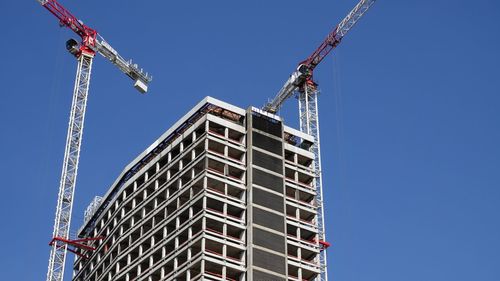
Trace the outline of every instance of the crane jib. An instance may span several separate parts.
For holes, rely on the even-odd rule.
[[[337,26],[330,32],[326,38],[314,52],[305,60],[300,63],[296,71],[294,71],[290,77],[297,76],[298,79],[288,79],[275,97],[263,107],[264,110],[273,112],[277,112],[282,105],[288,98],[292,96],[294,91],[303,85],[297,85],[297,82],[304,82],[308,80],[305,76],[312,77],[312,73],[315,67],[320,64],[323,59],[334,49],[339,45],[343,38],[352,28],[372,5],[374,4],[376,0],[361,0]],[[299,69],[304,66],[308,69],[307,74]],[[296,76],[299,71],[301,75]],[[290,84],[293,83],[294,87]]]

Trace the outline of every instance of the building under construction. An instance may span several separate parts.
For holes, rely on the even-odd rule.
[[[314,154],[311,150],[314,138],[284,125],[279,117],[253,107],[245,110],[207,96],[131,163],[125,169],[103,198],[91,205],[86,213],[85,222],[79,232],[80,237],[102,237],[94,243],[95,251],[79,249],[74,265],[73,281],[91,280],[121,281],[142,280],[314,280],[321,273],[319,255],[324,246],[318,235],[318,231],[314,164]]]
[[[81,38],[81,42],[70,38],[65,46],[78,62],[56,210],[46,281],[63,281],[67,252],[76,253],[73,280],[116,280],[120,281],[143,280],[313,280],[328,281],[325,234],[317,84],[313,76],[314,70],[341,42],[345,36],[373,4],[376,0],[361,0],[339,24],[331,31],[315,51],[299,63],[277,94],[262,109],[252,108],[246,110],[207,97],[182,118],[149,148],[128,165],[104,197],[96,197],[85,213],[85,221],[76,239],[69,234],[92,65],[96,54],[100,54],[135,82],[134,86],[140,93],[146,93],[152,77],[130,59],[125,59],[93,28],[86,25],[56,0],[36,0],[65,26]],[[286,100],[293,96],[298,97],[300,129],[296,130],[285,126],[276,114]]]

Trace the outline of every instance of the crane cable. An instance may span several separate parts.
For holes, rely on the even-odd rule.
[[[336,155],[337,164],[336,166],[338,171],[336,174],[338,188],[334,188],[336,196],[338,196],[336,202],[347,202],[340,207],[340,216],[345,220],[341,223],[345,226],[338,229],[343,229],[333,236],[333,240],[337,240],[334,238],[353,237],[352,232],[353,226],[349,223],[352,221],[351,194],[349,188],[349,183],[347,170],[348,168],[345,156],[344,157],[345,151],[344,122],[343,115],[343,103],[342,86],[341,82],[342,78],[341,50],[337,48],[335,56],[332,56],[333,64],[333,89],[336,117],[336,127],[337,146]],[[348,248],[343,251],[343,256],[347,259],[351,259],[353,255],[349,256],[351,252]],[[349,240],[345,240],[344,243],[348,247],[350,245]]]
[[[53,48],[56,50],[52,74],[52,78],[50,80],[50,88],[49,92],[44,94],[48,95],[48,107],[47,114],[45,118],[46,122],[45,125],[46,141],[43,148],[45,152],[42,163],[44,167],[42,174],[44,175],[40,182],[42,183],[47,191],[53,191],[54,184],[57,186],[60,183],[49,183],[47,177],[50,173],[51,167],[52,161],[54,154],[52,147],[54,146],[55,132],[54,128],[57,102],[59,98],[61,83],[61,78],[65,64],[63,61],[64,52],[61,52],[59,48]],[[63,42],[65,34],[61,28],[60,30],[57,42]]]

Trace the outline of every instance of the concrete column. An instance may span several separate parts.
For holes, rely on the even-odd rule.
[[[224,215],[225,218],[227,218],[227,203],[224,203],[223,206],[223,210],[222,211]]]
[[[180,218],[178,217],[175,218],[176,228],[179,228],[180,224]]]
[[[205,261],[203,258],[201,261],[200,270],[202,275],[201,279],[204,280],[205,280],[204,276],[203,275],[205,271]]]
[[[178,259],[176,256],[174,259],[174,265],[173,266],[174,270],[177,270],[178,266]]]

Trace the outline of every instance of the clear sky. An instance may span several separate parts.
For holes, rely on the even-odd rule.
[[[330,276],[339,281],[441,281],[500,280],[500,51],[500,2],[495,0],[457,1],[432,0],[410,1],[379,0],[332,54],[315,71],[321,89],[320,104],[327,238],[333,245],[328,251]],[[94,196],[104,194],[124,167],[203,97],[209,95],[242,107],[262,105],[277,92],[299,61],[308,56],[355,4],[357,0],[315,1],[137,1],[61,0],[74,14],[101,33],[124,57],[132,58],[155,76],[149,93],[142,97],[133,88],[130,80],[101,57],[95,59],[75,199],[72,229],[76,230],[82,223],[84,209]],[[0,262],[1,280],[45,280],[58,188],[76,63],[65,50],[64,43],[74,34],[58,27],[56,20],[34,0],[28,1],[1,1],[2,98],[0,108],[2,202],[0,206],[2,252]],[[281,112],[287,123],[297,125],[297,103],[292,98]]]

